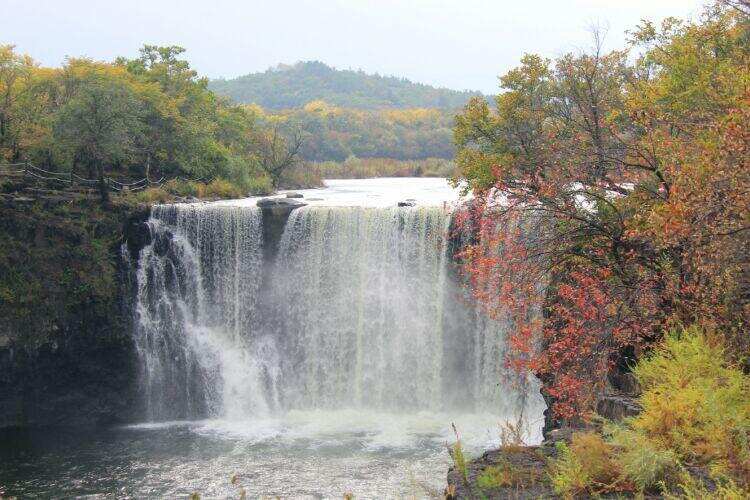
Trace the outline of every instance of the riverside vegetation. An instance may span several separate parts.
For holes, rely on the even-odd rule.
[[[491,316],[511,315],[515,322],[510,363],[539,375],[550,409],[547,426],[583,429],[555,449],[541,448],[540,453],[551,458],[541,482],[564,497],[593,495],[650,494],[688,498],[747,498],[750,493],[750,394],[748,387],[750,293],[750,2],[718,1],[707,5],[700,19],[691,22],[668,18],[659,27],[646,21],[629,33],[629,48],[605,52],[597,35],[592,51],[565,55],[553,61],[532,54],[524,56],[520,66],[501,77],[502,92],[496,97],[494,110],[484,100],[474,99],[456,119],[457,180],[466,181],[479,196],[476,205],[464,215],[466,222],[495,243],[469,247],[461,256],[475,296]],[[641,393],[635,402],[642,411],[618,424],[600,424],[595,414],[604,395],[620,390]],[[544,228],[544,237],[533,239],[494,234],[497,223],[513,226],[530,218]],[[502,470],[487,469],[470,487],[479,496],[484,488],[512,487]],[[544,306],[544,320],[529,320],[528,310]],[[551,276],[550,286],[541,294],[537,285],[544,276]],[[495,203],[498,191],[504,194],[502,204]]]
[[[191,196],[232,197],[268,193],[279,186],[306,187],[321,185],[321,175],[335,174],[342,177],[415,174],[438,175],[449,171],[443,166],[454,154],[451,138],[453,112],[472,95],[398,81],[414,97],[399,102],[373,102],[362,108],[355,101],[339,101],[351,107],[331,105],[320,99],[332,97],[324,90],[349,73],[327,69],[308,90],[314,95],[309,102],[293,103],[295,107],[268,111],[253,102],[234,104],[210,90],[208,80],[197,75],[183,58],[184,48],[146,45],[136,59],[120,58],[109,64],[82,58],[69,58],[61,68],[41,68],[30,56],[18,54],[12,46],[0,46],[0,163],[29,162],[44,169],[99,180],[102,198],[109,195],[103,180],[107,175],[124,182],[136,179],[179,179],[163,189],[153,188],[140,198],[151,201],[188,192]],[[358,73],[349,76],[369,89],[373,81],[394,82]],[[421,162],[425,165],[397,164],[393,162]],[[211,86],[234,95],[219,84]],[[264,78],[276,78],[281,74],[269,73]],[[417,106],[398,109],[402,103]],[[433,94],[451,98],[431,98]],[[305,161],[318,162],[310,167]]]

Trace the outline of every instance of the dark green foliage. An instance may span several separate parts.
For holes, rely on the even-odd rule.
[[[228,96],[237,103],[254,103],[266,108],[277,110],[299,107],[315,100],[322,100],[338,106],[364,109],[425,107],[447,109],[455,109],[464,105],[472,97],[480,93],[469,91],[457,91],[415,83],[403,78],[367,74],[362,71],[338,70],[318,61],[309,61],[288,65],[280,65],[261,73],[250,74],[229,80],[215,80],[210,82],[209,87],[219,94]]]
[[[3,319],[0,334],[39,344],[43,343],[58,332],[77,324],[87,318],[105,318],[118,315],[118,290],[116,276],[116,264],[126,207],[119,206],[103,209],[91,199],[78,202],[25,205],[8,201],[1,204],[0,231],[4,236],[0,240],[0,315]]]

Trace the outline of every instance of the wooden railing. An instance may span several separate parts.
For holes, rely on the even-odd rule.
[[[51,184],[60,189],[71,190],[81,190],[90,191],[98,188],[100,180],[96,179],[90,179],[80,176],[73,172],[56,172],[37,167],[27,161],[22,163],[0,164],[0,177]],[[118,192],[130,192],[142,190],[151,187],[157,187],[163,184],[165,176],[155,182],[146,177],[132,182],[122,182],[107,175],[104,180],[108,190]]]

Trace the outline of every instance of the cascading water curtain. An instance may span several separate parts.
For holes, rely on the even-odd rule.
[[[269,404],[265,387],[277,364],[266,370],[256,354],[261,347],[253,334],[257,313],[256,305],[262,265],[260,215],[258,209],[191,204],[154,206],[149,224],[152,235],[152,243],[142,250],[137,273],[136,342],[143,368],[143,384],[150,420],[214,416],[236,416],[268,412]]]
[[[149,223],[153,241],[141,252],[137,277],[137,345],[143,368],[144,391],[151,420],[211,417],[250,418],[278,410],[356,408],[389,411],[485,411],[502,418],[516,416],[524,405],[536,416],[545,408],[536,386],[510,384],[503,356],[508,323],[481,318],[454,272],[448,272],[453,258],[446,244],[451,214],[437,207],[368,208],[356,207],[304,207],[294,210],[287,221],[274,262],[263,262],[261,216],[258,208],[197,204],[155,206]]]
[[[307,207],[292,212],[281,242],[281,253],[275,276],[279,297],[285,297],[280,315],[291,369],[286,385],[285,402],[290,407],[332,408],[349,406],[394,409],[429,409],[440,405],[442,356],[442,300],[444,292],[445,262],[443,240],[449,216],[438,208],[382,209]]]

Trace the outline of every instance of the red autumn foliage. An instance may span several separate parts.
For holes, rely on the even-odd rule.
[[[521,66],[501,78],[506,91],[498,96],[495,113],[484,101],[474,100],[457,119],[455,134],[461,178],[473,188],[478,199],[471,210],[459,217],[477,237],[460,255],[473,294],[489,316],[511,319],[509,364],[521,370],[531,370],[541,377],[557,418],[576,419],[592,410],[623,350],[640,353],[672,326],[696,323],[722,334],[738,360],[750,354],[750,340],[745,332],[750,320],[750,104],[748,82],[750,21],[743,13],[718,6],[709,8],[700,23],[684,24],[669,19],[660,31],[646,22],[633,37],[648,49],[635,66],[628,66],[624,52],[600,53],[564,56],[553,64],[536,56],[525,56]]]

